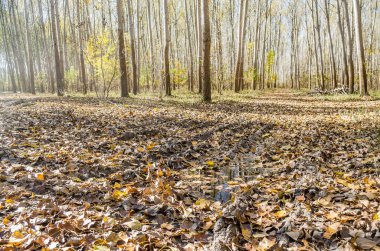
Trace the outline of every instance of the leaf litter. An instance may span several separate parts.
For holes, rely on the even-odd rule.
[[[213,104],[181,104],[144,100],[130,100],[112,99],[107,101],[88,98],[30,98],[0,97],[0,249],[89,250],[318,250],[330,249],[353,250],[379,250],[380,237],[379,118],[380,102],[329,102],[292,94],[273,94],[242,102],[220,102]]]

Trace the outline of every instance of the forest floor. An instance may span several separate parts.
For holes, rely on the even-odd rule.
[[[20,249],[115,250],[313,250],[339,249],[343,250],[380,249],[380,101],[343,98],[322,98],[281,90],[276,92],[240,96],[239,100],[221,100],[211,104],[185,102],[175,98],[164,101],[144,99],[107,99],[68,97],[62,98],[0,95],[0,249],[9,250],[16,247]]]

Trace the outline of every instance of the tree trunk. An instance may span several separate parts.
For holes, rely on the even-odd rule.
[[[80,9],[81,11],[80,4],[80,0],[77,0],[77,12],[78,32],[79,47],[80,61],[80,77],[83,87],[83,94],[87,95],[87,86],[86,71],[84,58],[83,41],[83,34],[82,27],[83,25],[81,21],[80,14]]]
[[[154,89],[155,77],[155,70],[154,63],[155,65],[154,48],[153,38],[152,25],[152,17],[151,4],[151,0],[147,0],[148,18],[149,39],[150,41],[150,51],[151,69],[151,74],[152,86],[152,90]]]
[[[192,93],[194,90],[194,81],[193,76],[194,78],[193,67],[193,61],[194,63],[193,56],[193,50],[191,38],[190,22],[189,18],[188,9],[188,0],[185,0],[185,14],[186,20],[187,34],[189,50],[189,54],[190,60],[189,58],[190,66],[188,77],[189,85],[189,89]]]
[[[342,0],[344,8],[345,13],[345,17],[347,29],[347,49],[348,63],[349,81],[349,90],[350,94],[353,94],[354,92],[355,87],[354,83],[355,79],[353,55],[353,40],[351,30],[351,25],[349,15],[348,4],[347,0]]]
[[[126,61],[125,49],[124,32],[124,26],[125,22],[124,15],[124,7],[123,0],[117,0],[117,7],[118,27],[118,31],[119,55],[120,77],[121,98],[122,97],[129,97],[128,90],[127,74]]]
[[[340,0],[337,0],[338,27],[339,29],[340,37],[342,45],[343,62],[343,71],[344,77],[343,86],[349,88],[349,79],[348,64],[347,66],[348,61],[346,47],[345,35],[344,34],[343,25],[341,15],[341,9],[340,4],[341,6]]]
[[[359,64],[360,89],[360,95],[363,96],[367,96],[369,95],[367,85],[367,77],[366,66],[364,48],[362,26],[361,7],[359,1],[360,0],[353,0],[354,11],[355,19],[355,30],[356,38],[357,52]]]
[[[63,96],[64,94],[64,80],[63,75],[61,71],[61,63],[59,50],[58,45],[57,31],[56,24],[55,19],[56,21],[55,13],[56,3],[55,5],[55,0],[50,0],[51,14],[51,22],[52,36],[54,49],[55,61],[56,80],[57,86],[57,95],[59,96]]]
[[[136,95],[138,91],[137,72],[136,56],[135,45],[135,36],[133,19],[132,15],[132,11],[131,0],[127,0],[128,12],[129,21],[130,39],[131,53],[132,73],[132,84],[133,94]]]
[[[202,93],[202,85],[203,87],[202,78],[202,47],[203,42],[202,33],[202,9],[202,0],[198,0],[197,9],[198,30],[198,77],[199,93]]]
[[[164,75],[165,93],[167,96],[171,96],[171,92],[170,73],[169,54],[170,38],[169,15],[168,4],[168,0],[164,0],[164,30],[165,36],[164,57]]]
[[[210,72],[211,64],[210,56],[211,48],[211,33],[209,13],[209,0],[203,0],[203,20],[204,24],[203,31],[204,29],[203,38],[203,71],[204,75],[203,82],[203,101],[207,102],[211,102],[211,70]]]
[[[329,41],[331,56],[331,63],[332,73],[333,87],[336,88],[337,88],[338,82],[337,84],[337,80],[336,65],[335,60],[334,47],[332,37],[330,24],[330,20],[329,5],[328,0],[324,0],[326,15],[327,28],[329,37]]]
[[[30,93],[35,94],[36,94],[35,89],[35,83],[34,70],[33,49],[32,51],[31,37],[29,23],[29,13],[27,0],[24,0],[24,7],[25,21],[25,25],[27,42],[28,54],[27,52],[28,57],[29,77],[30,85],[29,89]]]
[[[319,15],[318,4],[317,0],[314,0],[315,6],[315,17],[317,36],[317,40],[318,44],[319,56],[321,69],[320,84],[323,91],[325,88],[325,83],[324,64],[323,55],[321,37],[320,30],[321,30],[320,26]]]

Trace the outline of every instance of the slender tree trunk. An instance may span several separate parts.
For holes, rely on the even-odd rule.
[[[170,69],[169,57],[170,41],[170,34],[169,19],[168,0],[164,0],[164,30],[165,36],[164,57],[164,75],[165,93],[167,96],[171,96],[171,90]]]
[[[61,71],[61,63],[59,50],[58,46],[58,42],[56,24],[55,19],[56,21],[55,12],[56,5],[55,4],[55,0],[50,0],[51,14],[51,25],[54,50],[55,60],[56,79],[57,85],[57,95],[59,96],[63,96],[64,94],[64,80],[63,75]]]
[[[319,9],[317,0],[314,0],[315,8],[315,18],[317,35],[317,39],[318,45],[319,55],[321,70],[321,75],[320,84],[323,91],[325,88],[325,82],[324,65],[323,54],[321,38],[320,30],[321,30],[320,26],[319,15]]]
[[[365,96],[369,95],[367,85],[367,78],[366,65],[364,49],[363,35],[362,28],[361,6],[360,5],[359,0],[353,0],[354,11],[355,21],[355,27],[356,41],[358,58],[359,66],[360,88],[360,94],[361,96]]]
[[[30,93],[35,94],[36,94],[35,89],[35,84],[34,67],[33,52],[31,38],[30,30],[29,17],[29,13],[27,0],[24,0],[24,8],[25,20],[25,24],[27,43],[28,53],[27,51],[28,59],[29,77],[30,85],[29,89]]]
[[[202,50],[203,46],[202,29],[202,0],[198,0],[197,9],[198,30],[198,77],[199,93],[202,93],[202,85],[203,87],[202,78]]]
[[[347,0],[342,0],[345,14],[345,17],[347,29],[347,54],[348,62],[349,82],[349,90],[350,94],[353,94],[355,90],[355,84],[354,86],[355,78],[354,68],[353,53],[353,41],[351,27],[350,19],[349,15],[348,4]]]
[[[125,22],[124,15],[124,7],[123,0],[117,0],[117,6],[118,28],[118,35],[119,51],[119,55],[120,77],[120,81],[121,97],[127,97],[129,96],[128,91],[127,72],[126,61],[125,49],[124,32],[124,26]]]
[[[185,0],[185,10],[186,20],[187,34],[189,50],[189,57],[190,67],[188,77],[189,75],[189,90],[193,92],[194,90],[194,72],[193,67],[194,69],[193,62],[194,62],[193,55],[193,49],[192,45],[191,36],[190,21],[188,12],[188,0]]]
[[[135,32],[133,20],[132,11],[131,0],[127,0],[128,12],[129,21],[130,39],[131,53],[132,73],[132,84],[133,94],[136,95],[138,91],[137,72],[136,56],[135,43]]]
[[[331,63],[332,73],[333,87],[336,88],[337,88],[338,83],[337,79],[336,66],[334,50],[334,48],[331,31],[330,22],[330,10],[328,0],[324,0],[326,16],[327,28],[329,37],[329,41],[331,56]]]
[[[151,69],[152,88],[152,90],[154,89],[155,77],[155,70],[154,63],[155,65],[154,48],[154,41],[152,29],[152,17],[151,4],[151,0],[147,0],[148,18],[149,39],[150,41],[150,51]]]
[[[209,9],[209,0],[203,0],[203,20],[204,24],[203,43],[203,56],[204,54],[203,61],[203,70],[204,74],[203,83],[203,101],[207,102],[211,102],[211,60],[210,56],[211,50],[211,30],[210,26]]]
[[[36,1],[38,2],[39,16],[39,21],[42,34],[42,44],[43,48],[47,48],[43,50],[45,62],[49,85],[51,93],[55,93],[54,76],[52,68],[52,61],[51,57],[50,50],[47,49],[48,47],[48,42],[46,37],[46,33],[45,24],[43,20],[44,15],[43,14],[42,5],[41,1]],[[48,13],[48,17],[49,15],[50,13]],[[49,12],[49,8],[48,11]]]
[[[341,15],[341,4],[340,0],[337,0],[337,4],[338,20],[338,25],[342,47],[343,63],[342,61],[343,66],[344,80],[343,85],[348,88],[349,88],[349,80],[348,61],[346,47],[346,43],[343,26]]]
[[[256,23],[255,28],[254,47],[254,61],[253,65],[254,75],[255,75],[252,82],[252,89],[256,90],[257,86],[258,74],[259,73],[258,68],[258,58],[260,45],[259,43],[259,39],[260,33],[259,28],[261,9],[260,0],[257,0],[256,9],[256,18],[255,16]]]
[[[6,25],[5,24],[4,12],[3,5],[0,5],[0,18],[2,28],[3,40],[6,57],[7,64],[9,71],[10,78],[12,87],[13,94],[17,92],[17,87],[15,79],[15,74],[12,62],[11,55],[11,51],[9,47],[9,42],[8,38],[9,34],[8,34]]]
[[[81,21],[80,15],[81,11],[80,4],[80,0],[77,0],[77,12],[78,32],[79,47],[80,61],[80,77],[83,87],[83,94],[87,95],[87,85],[86,70],[84,58],[83,39],[83,33],[82,29],[83,25]]]

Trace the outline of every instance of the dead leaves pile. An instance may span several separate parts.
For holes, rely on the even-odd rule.
[[[1,126],[0,135],[0,244],[1,249],[94,250],[243,250],[315,250],[341,248],[346,250],[365,249],[379,249],[380,233],[380,201],[378,108],[380,103],[370,102],[364,105],[357,103],[325,103],[285,96],[254,100],[243,103],[219,103],[211,105],[177,105],[148,101],[132,100],[126,104],[120,100],[102,101],[95,99],[26,99],[20,102],[4,100],[0,109]]]

